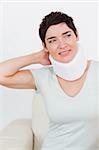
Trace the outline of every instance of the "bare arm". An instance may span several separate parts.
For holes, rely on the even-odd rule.
[[[6,77],[2,77],[1,81],[0,82],[2,83],[0,84],[9,88],[22,89],[36,89],[36,88],[33,77],[30,71],[28,70],[22,70],[20,71],[16,71],[18,72],[14,74],[14,75]]]
[[[19,70],[22,68],[29,65],[39,63],[43,64],[47,64],[49,63],[48,59],[48,55],[43,49],[42,51],[28,55],[15,58],[7,60],[1,63],[0,64],[0,84],[7,87],[14,88],[19,88],[23,89],[25,88],[30,89],[34,89],[36,88],[35,85],[33,77],[30,71],[28,70]]]

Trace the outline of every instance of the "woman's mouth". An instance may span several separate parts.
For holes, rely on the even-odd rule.
[[[62,56],[66,56],[69,55],[69,54],[71,50],[64,50],[64,51],[57,53]]]

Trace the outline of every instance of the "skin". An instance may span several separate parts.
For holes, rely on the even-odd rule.
[[[45,40],[46,45],[45,50],[47,52],[56,60],[61,62],[66,63],[70,62],[75,56],[78,50],[78,45],[77,43],[79,39],[79,37],[75,35],[75,34],[72,29],[70,29],[65,23],[61,23],[59,24],[50,26],[47,31],[46,33]],[[79,79],[72,81],[68,81],[63,79],[58,76],[57,77],[59,83],[64,92],[68,95],[72,97],[76,96],[80,91],[82,88],[87,75],[88,70],[90,63],[90,61],[88,61],[87,66],[84,73]],[[44,42],[43,45],[44,47]]]
[[[77,47],[77,43],[79,39],[79,37],[74,34],[73,30],[68,27],[65,23],[61,23],[59,24],[50,26],[47,31],[46,33],[45,40],[46,45],[43,42],[43,48],[41,51],[27,55],[18,57],[17,58],[13,58],[0,63],[0,85],[2,85],[10,88],[23,89],[36,89],[36,85],[35,84],[34,79],[30,71],[31,70],[19,70],[22,68],[29,65],[34,64],[38,64],[47,65],[51,64],[50,60],[49,59],[49,54],[55,59],[61,62],[65,63],[70,61],[74,58],[76,54],[78,49]],[[70,96],[74,96],[78,94],[82,87],[86,78],[90,62],[88,62],[88,64],[83,75],[78,79],[74,81],[68,81],[63,79],[58,76],[57,77],[58,80],[61,87],[65,93]]]
[[[61,23],[59,24],[50,26],[47,31],[46,33],[45,40],[46,46],[45,51],[50,53],[49,54],[54,58],[54,59],[61,62],[66,63],[70,62],[75,56],[78,50],[77,43],[79,39],[77,35],[77,38],[76,36],[73,31],[73,30],[68,27],[65,23]]]

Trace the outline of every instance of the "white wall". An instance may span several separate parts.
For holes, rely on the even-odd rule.
[[[38,30],[39,24],[44,16],[52,11],[62,11],[73,17],[76,25],[78,29],[80,37],[80,40],[86,53],[89,58],[93,59],[98,60],[97,35],[98,25],[97,20],[98,22],[97,16],[98,18],[97,9],[97,3],[95,2],[61,2],[63,1],[57,2],[53,1],[47,2],[30,2],[24,1],[14,2],[9,1],[5,2],[3,0],[0,4],[0,33],[3,31],[3,34],[0,34],[0,56],[0,61],[22,55],[25,55],[39,50],[42,49],[41,42],[38,35]],[[14,119],[19,118],[31,118],[32,111],[32,107],[33,91],[31,90],[21,90],[9,89],[4,87],[0,87],[0,128],[4,127],[8,123]]]

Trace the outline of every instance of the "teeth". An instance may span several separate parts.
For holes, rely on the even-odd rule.
[[[61,51],[63,52],[59,52],[61,53],[68,52],[66,51]]]
[[[66,53],[71,50],[68,50],[66,51],[59,52],[60,55],[64,53]]]

